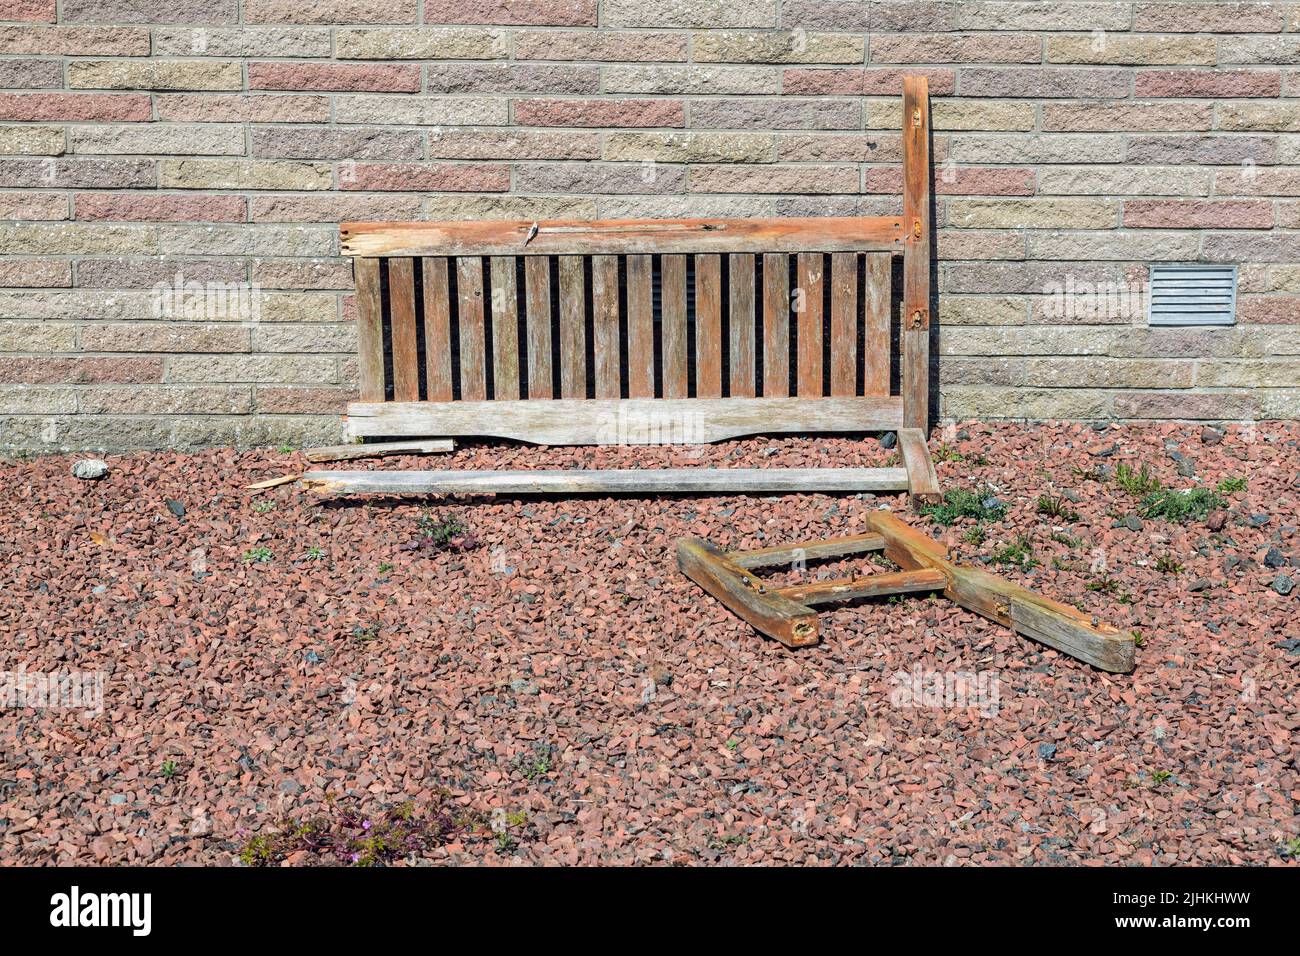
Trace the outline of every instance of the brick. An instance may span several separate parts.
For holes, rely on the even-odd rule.
[[[151,160],[126,160],[47,158],[41,159],[0,161],[0,187],[63,188],[115,188],[152,187],[156,182],[156,174]]]
[[[415,23],[417,19],[417,0],[314,0],[310,3],[303,3],[298,0],[244,0],[244,22],[252,24],[318,24],[332,26],[355,24]]]
[[[693,162],[771,162],[775,160],[774,138],[771,134],[757,133],[663,132],[612,132],[605,136],[603,158],[610,161],[637,162],[651,161],[668,163]]]
[[[86,352],[139,353],[247,353],[250,348],[250,329],[240,324],[227,323],[207,324],[173,321],[148,322],[147,321],[94,324],[85,325],[81,331],[82,350]]]
[[[605,68],[603,75],[605,92],[643,94],[696,94],[715,95],[738,94],[768,94],[781,92],[781,77],[778,70],[760,67],[706,66],[617,66]]]
[[[426,0],[424,14],[425,23],[516,25],[539,26],[597,26],[597,0]]]
[[[777,26],[777,0],[693,0],[689,4],[677,0],[605,0],[602,12],[602,24],[614,27],[648,27],[652,28],[675,27],[700,28],[768,28]],[[459,0],[443,0],[443,2],[459,2]]]
[[[1076,283],[1106,283],[1113,287],[1119,287],[1128,282],[1139,283],[1146,280],[1146,269],[1135,270],[1131,276],[1127,267],[1110,263],[1042,262],[953,263],[941,268],[943,287],[948,293],[993,293],[1042,294],[1046,291],[1063,288],[1067,280]]]
[[[330,31],[322,28],[261,28],[240,26],[228,28],[211,28],[159,27],[154,30],[153,51],[155,55],[223,57],[331,57]],[[341,59],[352,58],[339,53]]]
[[[299,190],[328,189],[332,187],[332,172],[329,164],[278,161],[205,160],[162,160],[159,165],[159,188],[198,189],[295,189]]]
[[[840,68],[818,69],[793,68],[783,71],[782,92],[795,95],[885,95],[902,96],[902,80],[905,75],[924,75],[928,77],[931,95],[951,94],[955,89],[955,72],[947,69],[885,68]]]
[[[1120,69],[1092,69],[1064,70],[1048,68],[970,68],[962,71],[961,92],[963,96],[1034,98],[1063,98],[1087,96],[1112,97],[1123,97],[1128,95],[1130,80],[1128,72]]]
[[[637,31],[620,32],[566,31],[547,30],[535,32],[518,31],[514,33],[514,57],[518,60],[587,61],[631,62],[640,61],[670,62],[686,60],[688,55],[688,37],[682,33]],[[486,31],[472,31],[477,36],[483,36]]]
[[[1278,262],[1287,263],[1300,261],[1300,236],[1275,234],[1265,235],[1237,233],[1208,233],[1204,235],[1202,255],[1205,261],[1231,262]]]
[[[1024,168],[1004,168],[940,166],[932,171],[933,193],[943,195],[1013,195],[1026,196],[1035,194],[1035,175],[1033,170]],[[867,169],[864,190],[869,193],[901,194],[903,187],[902,168],[897,166]]]
[[[345,411],[347,403],[359,397],[355,388],[288,387],[259,386],[255,389],[258,410],[268,414],[341,413]]]
[[[865,53],[865,39],[860,35],[841,33],[810,33],[801,30],[780,33],[711,30],[694,33],[692,37],[692,57],[695,63],[715,62],[722,63],[862,63]]]
[[[55,156],[63,154],[65,150],[65,131],[59,127],[35,126],[0,126],[0,155],[40,155]]]
[[[389,195],[364,196],[330,193],[311,196],[285,195],[253,197],[249,218],[254,222],[308,223],[352,221],[369,221],[408,220],[422,218],[420,197],[396,197]]]
[[[152,257],[146,259],[118,257],[97,259],[81,259],[77,265],[78,287],[85,289],[149,289],[159,283],[174,284],[179,273],[184,281],[237,283],[245,281],[247,269],[242,261],[217,259],[205,260]]]
[[[686,170],[684,166],[661,163],[642,164],[557,164],[519,165],[516,170],[516,188],[522,192],[551,193],[645,194],[680,193],[686,190]]]
[[[263,293],[261,300],[261,322],[324,323],[337,322],[339,318],[338,295],[313,292],[291,293],[273,293]]]
[[[251,155],[256,158],[275,159],[368,159],[417,160],[424,157],[423,135],[416,131],[399,131],[370,128],[338,128],[307,126],[279,126],[254,129],[251,134]]]
[[[53,22],[57,17],[55,0],[10,0],[4,12],[4,19],[9,20],[29,22]]]
[[[91,56],[147,56],[150,52],[150,34],[147,28],[54,26],[0,26],[0,55]]]
[[[788,162],[869,162],[902,163],[901,136],[886,136],[870,133],[784,133],[777,136],[777,159]],[[758,157],[748,161],[763,161]]]
[[[1013,297],[991,296],[945,296],[940,302],[940,318],[942,326],[1017,326],[1025,324],[1029,307],[1024,299]]]
[[[246,200],[241,196],[219,195],[192,196],[182,195],[148,195],[79,193],[74,197],[75,218],[79,220],[138,221],[240,222],[246,220]]]
[[[932,126],[937,131],[954,131],[975,130],[992,132],[999,131],[1023,131],[1035,129],[1036,121],[1036,109],[1032,103],[938,99],[931,104]],[[896,100],[884,101],[868,101],[867,128],[901,130],[902,114],[901,104]]]
[[[941,397],[941,415],[948,420],[984,419],[995,420],[1024,417],[1024,409],[1031,406],[1042,419],[1087,420],[1106,419],[1110,417],[1109,391],[1074,389],[1043,389],[954,386],[946,389]]]
[[[1223,228],[1252,229],[1271,228],[1274,224],[1273,208],[1271,202],[1259,201],[1163,200],[1127,200],[1124,205],[1123,222],[1124,227],[1149,228]]]
[[[854,193],[858,191],[859,175],[856,167],[708,165],[691,166],[689,178],[691,192],[798,193]]]
[[[228,255],[251,256],[284,255],[319,256],[333,254],[337,243],[337,228],[332,226],[311,227],[307,226],[221,225],[196,226],[180,224],[159,224],[158,229],[158,250],[164,254],[188,256],[215,256]]]
[[[291,259],[267,259],[254,262],[252,269],[252,280],[263,288],[276,289],[318,289],[349,290],[353,289],[352,259],[301,260]]]
[[[1156,2],[1136,4],[1132,30],[1144,32],[1234,33],[1279,32],[1284,24],[1282,4],[1273,2]]]
[[[44,414],[75,413],[77,409],[77,390],[70,388],[33,387],[29,385],[9,386],[0,385],[0,414]]]
[[[1072,260],[1163,261],[1183,261],[1196,258],[1199,248],[1199,236],[1194,232],[1129,232],[1125,233],[1070,231],[1066,232],[1031,232],[1026,236],[1028,258],[1050,261]]]
[[[1114,417],[1121,419],[1173,419],[1219,421],[1230,421],[1256,418],[1260,410],[1260,397],[1247,392],[1175,392],[1151,390],[1115,394],[1114,399]]]
[[[183,23],[206,24],[233,23],[238,20],[238,0],[176,0],[160,6],[155,0],[62,0],[62,20],[69,23]]]
[[[1283,228],[1300,228],[1300,202],[1284,202],[1278,204],[1277,215],[1277,225]]]
[[[0,288],[26,288],[67,287],[71,285],[71,264],[66,261],[43,259],[15,259],[0,260]]]
[[[1070,356],[1105,355],[1114,334],[1111,330],[1055,327],[1019,327],[959,328],[942,330],[940,350],[943,355],[1003,356]]]
[[[16,59],[14,60],[0,60],[0,88],[9,89],[49,89],[63,87],[61,61],[50,59]]]
[[[1101,32],[1097,34],[1049,37],[1046,42],[1048,63],[1076,64],[1155,65],[1159,64],[1212,65],[1216,63],[1217,38],[1210,36],[1136,36]]]
[[[510,187],[510,171],[507,165],[494,166],[479,164],[434,164],[360,163],[339,170],[340,188],[347,190],[445,191],[508,191]]]
[[[162,378],[163,360],[157,357],[31,357],[25,358],[0,356],[0,382],[31,384],[89,384],[104,383],[143,384],[160,382]]]
[[[1282,324],[1295,325],[1300,324],[1300,296],[1290,295],[1249,295],[1241,298],[1238,304],[1238,322],[1245,324]],[[1300,381],[1300,377],[1292,381]]]
[[[1045,195],[1138,195],[1209,196],[1211,180],[1211,171],[1192,168],[1173,169],[1132,166],[1115,167],[1055,167],[1041,170],[1039,177],[1039,193]]]
[[[574,131],[556,132],[514,129],[506,130],[467,130],[445,129],[429,131],[427,135],[427,150],[430,159],[508,159],[525,160],[548,159],[594,159],[600,156],[600,134]]]
[[[220,122],[293,123],[326,122],[330,115],[330,97],[311,95],[163,94],[156,97],[159,119],[178,122],[197,121]]]
[[[704,129],[763,129],[782,130],[786,129],[809,130],[859,129],[862,122],[862,106],[857,100],[797,99],[751,99],[734,99],[691,100],[691,126]],[[663,123],[662,125],[683,125],[679,123]],[[650,125],[631,123],[623,125]]]
[[[0,192],[0,219],[35,221],[46,220],[63,220],[68,218],[68,202],[66,196],[60,194],[24,192]]]
[[[1139,132],[1208,130],[1211,126],[1211,107],[1202,104],[1140,103],[1091,104],[1087,103],[1052,104],[1043,105],[1042,129],[1052,131],[1132,131]]]
[[[956,5],[956,21],[958,28],[976,30],[1025,30],[1060,31],[1128,30],[1131,4],[1123,2],[963,2]]]
[[[1230,131],[1267,131],[1300,132],[1300,105],[1287,101],[1223,103],[1216,105],[1216,129]]]
[[[70,351],[76,348],[76,328],[71,325],[60,325],[47,322],[23,322],[7,321],[0,321],[0,352],[53,352]]]
[[[1250,196],[1300,196],[1300,169],[1274,169],[1246,166],[1236,169],[1217,172],[1215,180],[1215,192],[1219,195]]]
[[[165,387],[145,388],[92,388],[79,391],[81,414],[156,415],[244,415],[253,411],[251,389],[247,386],[203,386],[169,385]]]
[[[592,199],[540,196],[467,196],[450,195],[430,197],[424,200],[422,218],[441,220],[473,219],[478,220],[597,219],[597,204]]]
[[[106,252],[128,252],[148,254],[155,252],[157,247],[155,232],[147,227],[71,223],[53,224],[11,225],[0,223],[0,255],[49,255],[90,254]]]
[[[1078,229],[1115,227],[1117,219],[1118,203],[1107,200],[1072,199],[957,199],[949,202],[947,207],[950,225],[966,228],[1063,228]]]
[[[342,123],[360,123],[420,126],[459,126],[504,125],[508,122],[508,107],[505,99],[497,97],[469,97],[463,96],[427,97],[363,95],[336,98],[335,121]]]
[[[1217,362],[1198,362],[1197,375],[1197,385],[1204,387],[1245,387],[1249,388],[1272,387],[1295,387],[1300,380],[1300,361],[1283,361]]]
[[[248,64],[248,89],[253,90],[289,90],[360,92],[420,92],[422,82],[420,67],[413,65],[386,65],[319,63],[255,62]]]
[[[340,59],[359,60],[386,60],[403,59],[440,60],[495,59],[505,57],[509,51],[508,34],[503,30],[450,28],[340,28],[335,31],[335,56]],[[573,58],[561,55],[540,58],[561,60]],[[584,33],[579,36],[600,36]],[[551,32],[542,36],[557,36]]]
[[[1103,359],[1096,356],[1083,358],[1034,359],[1027,363],[1025,384],[1031,387],[1108,388],[1138,387],[1147,388],[1186,388],[1192,386],[1194,367],[1191,361],[1171,360],[1149,360]]]
[[[217,62],[201,60],[110,60],[74,60],[68,64],[68,87],[74,89],[217,90],[238,90],[244,85],[240,64],[236,62]]]
[[[684,104],[679,100],[608,99],[604,100],[566,99],[527,99],[514,101],[515,122],[524,126],[629,127],[679,127],[684,125]]]
[[[872,27],[871,4],[862,0],[783,0],[780,11],[781,17],[780,26],[790,28],[832,30],[855,30],[867,33]],[[939,7],[948,5],[931,3],[927,7]]]
[[[246,356],[213,355],[209,356],[175,356],[168,361],[167,382],[194,383],[210,383],[333,384],[337,379],[337,366],[334,358],[323,356],[279,355],[258,355]]]
[[[1263,137],[1215,135],[1156,135],[1134,137],[1129,141],[1128,160],[1133,163],[1155,165],[1234,165],[1249,161],[1258,164],[1269,164],[1277,161],[1277,145],[1275,139]]]
[[[1273,97],[1281,95],[1282,83],[1281,74],[1275,71],[1229,70],[1216,69],[1207,71],[1183,70],[1139,71],[1135,78],[1135,95],[1147,97]]]
[[[941,261],[972,260],[1024,260],[1026,253],[1025,234],[1017,230],[986,231],[982,230],[959,230],[940,228],[937,237],[938,253]]]
[[[152,117],[152,105],[148,94],[37,93],[0,93],[0,120],[35,121],[149,121]]]
[[[259,352],[328,353],[355,353],[357,348],[355,325],[349,324],[296,326],[289,324],[260,325],[253,329],[253,349]]]
[[[770,196],[718,195],[714,196],[691,195],[687,196],[627,196],[601,197],[598,208],[600,217],[615,219],[713,217],[717,218],[772,217],[782,215],[775,198]]]
[[[1086,134],[1036,134],[1032,135],[956,135],[951,138],[947,154],[957,163],[1029,163],[1046,165],[1072,163],[1117,163],[1125,160],[1126,148],[1123,137],[1112,135]]]
[[[431,93],[523,93],[590,94],[600,92],[600,75],[598,67],[587,66],[509,64],[440,64],[428,68],[427,90]],[[610,86],[608,91],[621,92],[616,87]]]
[[[69,128],[68,136],[71,153],[124,154],[243,155],[245,148],[243,125],[234,124],[195,124],[168,124],[74,126]]]
[[[1006,35],[973,33],[964,35],[930,34],[874,35],[870,39],[870,57],[872,63],[998,63],[1037,63],[1041,61],[1043,41],[1039,36],[1030,34],[1010,34]]]

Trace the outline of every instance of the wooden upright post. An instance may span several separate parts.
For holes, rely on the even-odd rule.
[[[930,288],[929,277],[931,244],[928,80],[923,75],[903,78],[903,139],[904,161],[903,212],[905,230],[903,304],[901,327],[901,388],[904,405],[905,427],[927,430],[929,420],[929,364]]]

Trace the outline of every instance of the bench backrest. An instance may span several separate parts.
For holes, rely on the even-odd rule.
[[[357,292],[360,401],[349,406],[349,430],[354,436],[495,435],[556,444],[707,440],[761,432],[865,431],[925,425],[928,417],[929,249],[928,107],[923,77],[904,81],[904,214],[889,217],[506,222],[345,223],[341,227],[342,252],[353,257]],[[894,255],[902,257],[902,307],[895,348],[891,304]],[[897,394],[890,386],[897,367]]]

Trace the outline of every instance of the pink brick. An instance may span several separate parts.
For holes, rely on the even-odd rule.
[[[16,358],[0,358],[0,382],[17,384],[157,383],[162,381],[163,365],[161,358],[92,357],[78,358]]]
[[[0,27],[0,54],[9,55],[31,54],[46,55],[147,56],[150,51],[150,34],[146,28],[106,27],[48,26],[21,27]]]
[[[984,167],[945,167],[941,165],[933,169],[933,189],[936,194],[961,195],[1015,195],[1026,196],[1035,194],[1035,178],[1033,170],[1024,168]],[[901,194],[903,185],[901,166],[870,168],[866,174],[866,193]]]
[[[301,123],[327,122],[329,118],[329,100],[327,96],[306,95],[164,94],[157,97],[158,115],[161,120],[184,122],[224,122]]]
[[[43,192],[9,192],[0,194],[0,220],[50,221],[68,219],[67,199],[63,194]]]
[[[1139,96],[1160,97],[1275,97],[1280,95],[1282,84],[1281,73],[1276,71],[1230,70],[1155,70],[1138,72],[1135,81],[1135,94]]]
[[[598,0],[426,0],[424,17],[425,23],[555,26],[597,26]]]
[[[56,0],[5,0],[4,8],[0,10],[0,19],[9,21],[40,22],[53,23],[56,19]]]
[[[1190,199],[1164,199],[1160,200],[1129,200],[1124,203],[1123,225],[1127,227],[1150,228],[1225,228],[1254,229],[1271,228],[1274,223],[1272,203],[1259,200],[1227,201]]]
[[[1296,202],[1292,201],[1279,203],[1278,210],[1278,225],[1282,227],[1291,229],[1300,228],[1300,202]]]
[[[1269,295],[1265,296],[1249,295],[1241,298],[1238,304],[1238,321],[1243,324],[1300,324],[1300,296],[1282,295]]]
[[[336,387],[277,387],[259,386],[256,391],[257,404],[260,411],[269,414],[336,414],[345,411],[346,404],[358,398],[356,390]]]
[[[246,201],[243,197],[217,194],[199,195],[85,193],[79,193],[74,198],[75,218],[79,220],[195,222],[242,222],[246,220]]]
[[[1225,33],[1276,32],[1283,28],[1284,21],[1281,3],[1250,0],[1243,2],[1229,2],[1217,0],[1214,2],[1160,2],[1138,3],[1134,15],[1132,30],[1142,32],[1221,32]]]
[[[782,93],[797,95],[902,95],[902,78],[906,75],[926,75],[929,80],[929,90],[932,95],[952,94],[955,90],[955,71],[946,69],[869,68],[811,69],[807,68],[792,68],[784,71]]]
[[[152,116],[151,98],[146,94],[79,93],[0,93],[0,120],[38,121],[45,120],[76,121],[149,121]]]
[[[632,127],[680,127],[685,124],[683,101],[657,99],[597,100],[575,99],[529,99],[514,101],[515,122],[524,126]]]
[[[71,286],[71,264],[66,261],[22,259],[0,259],[0,287],[9,288],[67,288]]]
[[[502,192],[510,190],[509,168],[503,165],[465,164],[436,164],[430,165],[383,163],[364,163],[339,166],[339,180],[342,188],[346,190],[411,191],[467,191]]]
[[[244,0],[244,22],[252,24],[318,24],[329,25],[362,24],[410,24],[416,21],[418,0],[306,0]]]
[[[249,89],[282,90],[319,90],[361,92],[418,92],[421,88],[421,71],[419,65],[386,65],[319,63],[254,62],[248,65]]]

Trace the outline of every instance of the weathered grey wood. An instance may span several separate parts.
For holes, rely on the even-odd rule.
[[[384,401],[385,395],[380,266],[379,259],[359,258],[354,261],[354,278],[356,290],[359,388],[362,399],[368,401]]]
[[[778,588],[777,593],[801,605],[838,602],[871,597],[879,597],[902,593],[942,590],[946,584],[946,577],[938,570],[923,569],[910,571],[880,573],[861,577],[818,581]]]
[[[721,257],[717,255],[697,255],[695,259],[695,328],[696,396],[700,398],[718,398],[722,396],[721,287]]]
[[[675,493],[738,493],[853,492],[898,490],[906,487],[906,471],[899,468],[801,468],[727,469],[704,467],[700,468],[495,471],[450,470],[410,471],[322,471],[302,474],[303,487],[322,494],[335,495],[369,493],[394,494]]]
[[[688,363],[687,281],[686,257],[682,255],[664,255],[661,259],[661,288],[663,379],[663,397],[669,399],[687,398],[689,390]]]
[[[730,305],[729,324],[730,352],[729,387],[731,397],[754,397],[756,388],[755,346],[755,256],[747,254],[732,254],[729,258],[729,294]]]
[[[831,300],[830,395],[835,396],[851,396],[856,394],[857,380],[857,255],[853,253],[836,253],[831,256]]]
[[[323,446],[303,449],[303,454],[310,462],[321,462],[352,460],[399,455],[407,455],[441,453],[448,453],[454,450],[454,442],[449,439],[429,439],[392,442],[381,442],[362,444],[357,443],[331,446]]]
[[[617,256],[598,255],[592,257],[593,347],[595,380],[595,398],[600,399],[617,399],[620,394],[620,356],[618,274]]]
[[[866,255],[864,319],[864,395],[887,395],[890,390],[891,362],[892,351],[891,328],[892,256],[886,253],[871,253]]]
[[[490,272],[492,289],[491,302],[493,339],[494,398],[502,400],[521,399],[520,389],[518,337],[519,333],[516,269],[515,257],[500,256],[490,259]]]
[[[823,256],[819,253],[801,253],[797,259],[797,288],[795,292],[797,316],[797,389],[800,398],[813,398],[823,396]]]
[[[465,400],[486,400],[486,341],[482,260],[476,256],[457,258],[457,281],[459,309],[460,366],[461,394]]]
[[[347,222],[340,225],[340,250],[344,256],[495,255],[692,254],[746,252],[852,251],[901,249],[903,235],[902,218],[896,217],[796,217],[769,219],[695,219],[673,220],[545,221]]]
[[[880,550],[885,546],[884,538],[873,532],[807,542],[777,545],[754,550],[729,552],[726,557],[738,566],[745,568],[765,567],[824,559]]]
[[[789,370],[789,328],[791,308],[788,267],[789,257],[783,254],[768,254],[763,257],[764,282],[763,305],[764,366],[763,393],[765,397],[788,397],[790,393]]]
[[[897,435],[899,448],[909,476],[909,491],[913,506],[937,502],[941,497],[937,476],[928,449],[924,433],[920,428],[904,428],[898,430]]]
[[[681,444],[702,443],[762,433],[801,433],[892,430],[901,426],[902,406],[900,398],[875,396],[839,399],[762,398],[517,401],[463,401],[444,403],[352,403],[348,408],[348,430],[351,437],[494,436],[551,445],[622,444]]]
[[[427,396],[430,401],[451,401],[454,395],[452,377],[452,347],[450,327],[450,309],[448,260],[444,257],[427,257],[422,259]]]
[[[388,265],[392,362],[393,370],[393,396],[395,401],[415,401],[419,399],[419,369],[414,288],[414,261],[410,258],[401,257],[390,259]]]
[[[629,398],[654,398],[653,259],[648,255],[627,256],[627,309]]]
[[[567,399],[585,398],[586,393],[585,306],[585,278],[583,260],[580,256],[560,256],[559,261],[559,316],[561,397]]]
[[[532,256],[525,259],[525,300],[528,358],[528,397],[534,399],[548,399],[553,397],[551,311],[549,258]]]

